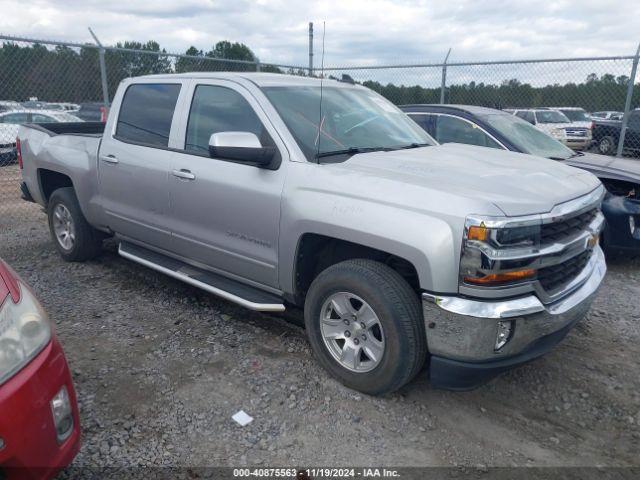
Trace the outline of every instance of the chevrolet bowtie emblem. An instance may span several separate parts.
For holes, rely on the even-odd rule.
[[[588,239],[587,244],[589,248],[593,248],[598,244],[599,240],[599,235],[595,234]]]

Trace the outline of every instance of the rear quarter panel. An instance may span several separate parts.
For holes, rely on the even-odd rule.
[[[63,174],[71,179],[83,213],[91,224],[100,224],[100,211],[95,201],[97,190],[97,155],[101,139],[96,136],[70,135],[58,135],[52,136],[41,130],[27,126],[21,126],[18,135],[21,141],[21,147],[24,167],[22,173],[23,179],[36,202],[44,207],[47,202],[41,185],[39,172],[44,169]]]

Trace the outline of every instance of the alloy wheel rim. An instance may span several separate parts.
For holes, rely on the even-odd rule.
[[[53,213],[53,227],[56,239],[63,249],[67,250],[71,250],[75,243],[75,227],[72,216],[67,207],[61,204],[55,206]]]
[[[322,306],[320,318],[320,330],[325,345],[335,360],[343,367],[353,372],[362,373],[368,372],[374,369],[380,364],[385,352],[385,337],[381,322],[373,309],[366,301],[354,294],[347,292],[338,292],[329,296]]]

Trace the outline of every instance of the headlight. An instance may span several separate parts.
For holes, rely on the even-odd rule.
[[[11,377],[27,364],[47,345],[51,338],[51,328],[46,314],[29,289],[24,284],[19,283],[21,292],[20,300],[17,304],[13,302],[10,296],[6,298],[0,310],[0,385]]]
[[[551,135],[555,138],[564,138],[566,135],[566,133],[564,129],[560,128],[556,128],[551,131]]]
[[[537,271],[526,267],[526,260],[518,259],[510,259],[512,253],[524,249],[529,250],[540,245],[541,225],[533,225],[505,228],[488,228],[484,223],[467,220],[460,264],[460,278],[462,283],[480,286],[501,286],[529,280],[535,278]]]

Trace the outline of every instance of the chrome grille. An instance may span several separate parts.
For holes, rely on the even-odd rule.
[[[566,128],[568,129],[565,129],[566,133],[568,136],[581,137],[587,137],[587,129],[585,128],[570,128],[572,129]]]
[[[579,234],[585,231],[598,214],[598,209],[595,208],[576,216],[556,222],[542,225],[541,234],[541,244],[545,245],[551,243],[560,242]]]
[[[589,262],[593,250],[587,250],[578,255],[571,258],[559,264],[540,269],[538,272],[538,280],[540,284],[548,293],[568,283],[579,275]]]

